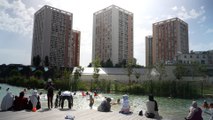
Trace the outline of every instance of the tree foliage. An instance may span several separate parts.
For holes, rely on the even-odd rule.
[[[45,56],[44,66],[45,64],[45,66],[49,66],[49,60],[48,56]]]
[[[159,62],[157,63],[156,63],[154,67],[159,74],[158,78],[160,79],[158,80],[163,80],[161,79],[167,76],[164,63]]]
[[[77,91],[79,86],[80,78],[84,70],[84,68],[80,66],[76,68],[74,72],[74,78],[72,82],[72,89],[73,91]]]
[[[186,68],[182,65],[184,64],[178,64],[180,63],[176,64],[176,67],[173,71],[174,74],[177,80],[178,78],[178,80],[182,79],[183,76],[186,72]]]
[[[35,56],[33,58],[33,65],[37,67],[40,65],[41,61],[41,59],[39,55]]]

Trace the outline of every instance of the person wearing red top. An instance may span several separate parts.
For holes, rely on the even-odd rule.
[[[16,110],[23,110],[27,108],[28,99],[25,97],[24,96],[24,92],[22,91],[19,96],[18,98],[16,95],[15,100],[13,104],[13,109]]]

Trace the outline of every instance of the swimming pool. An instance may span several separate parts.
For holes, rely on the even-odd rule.
[[[159,114],[166,120],[179,120],[184,119],[184,118],[188,113],[188,108],[190,107],[192,100],[188,99],[176,99],[161,97],[155,97],[155,98],[158,103],[159,110]],[[133,112],[134,113],[139,113],[140,109],[141,110],[145,111],[146,107],[145,106],[145,100],[146,102],[148,98],[147,96],[139,95],[129,95],[130,105],[131,105],[131,109]],[[72,109],[78,110],[81,109],[89,109],[89,96],[87,96],[83,97],[81,93],[82,92],[77,92],[75,96],[74,94],[74,105]],[[9,88],[10,88],[10,90],[13,94],[18,96],[20,91],[24,91],[22,90],[25,88],[12,86],[5,84],[0,84],[1,88],[0,93],[0,104],[3,97],[6,93],[6,89]],[[112,102],[115,102],[119,97],[121,100],[122,96],[121,94],[99,94],[99,96],[94,98],[95,102],[93,108],[93,109],[97,109],[97,108],[101,102],[104,98],[105,97],[110,97],[112,98]],[[43,92],[43,95],[42,93],[41,98],[42,108],[47,108],[47,102],[46,91],[44,90],[38,90],[38,92]],[[120,105],[112,105],[111,111],[119,111],[121,107]],[[204,99],[197,99],[198,105],[201,106]],[[209,116],[207,114],[203,113],[203,116],[204,120],[208,120]],[[26,96],[27,97],[31,94],[32,90],[28,90]],[[205,99],[209,102],[213,102],[213,100],[211,99]],[[65,101],[65,108],[67,107],[66,104],[67,104]]]

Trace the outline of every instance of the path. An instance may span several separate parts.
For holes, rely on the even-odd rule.
[[[65,116],[67,115],[71,115],[75,116],[75,120],[149,120],[143,116],[138,116],[138,114],[134,113],[130,115],[119,114],[117,111],[111,112],[99,112],[96,110],[76,110],[78,111],[71,109],[73,110],[64,110],[56,109],[48,110],[42,109],[44,110],[38,110],[37,112],[25,111],[26,110],[16,112],[12,111],[0,112],[0,120],[65,120]]]

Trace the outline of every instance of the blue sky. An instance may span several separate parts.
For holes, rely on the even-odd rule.
[[[213,1],[209,0],[0,0],[0,64],[11,64],[11,63],[28,65],[30,64],[32,43],[33,18],[33,14],[45,4],[73,13],[73,29],[81,31],[81,42],[80,65],[83,66],[87,66],[91,62],[92,52],[92,29],[93,13],[104,8],[109,6],[113,4],[118,6],[131,12],[134,14],[134,56],[137,60],[137,63],[141,65],[145,65],[145,35],[152,35],[152,24],[159,21],[164,20],[169,18],[178,17],[188,23],[189,27],[189,49],[196,51],[209,50],[213,50],[213,17],[212,13],[213,9]]]

